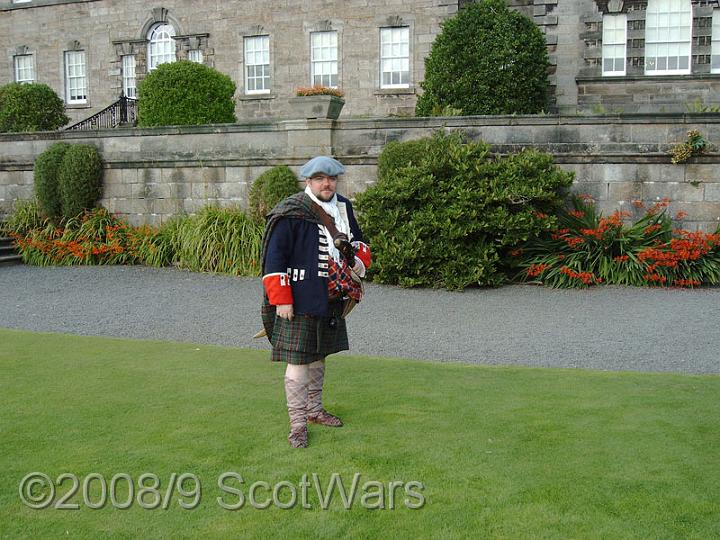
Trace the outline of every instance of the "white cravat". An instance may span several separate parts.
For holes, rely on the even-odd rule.
[[[332,217],[339,232],[344,233],[349,239],[350,235],[349,224],[343,218],[337,204],[337,195],[334,195],[330,201],[326,202],[319,200],[311,191],[310,186],[306,186],[305,193],[325,210],[327,214]],[[337,248],[335,247],[333,239],[328,229],[324,225],[322,227],[328,242],[329,253],[336,262],[341,263],[341,256]]]

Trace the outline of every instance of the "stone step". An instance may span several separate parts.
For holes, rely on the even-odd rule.
[[[19,255],[0,255],[0,265],[4,265],[17,264],[22,262],[22,257]]]
[[[17,253],[13,244],[13,239],[9,237],[0,237],[0,265],[5,265],[21,263],[23,258]]]

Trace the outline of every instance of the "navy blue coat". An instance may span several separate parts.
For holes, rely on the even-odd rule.
[[[317,316],[328,316],[328,245],[322,226],[300,218],[284,217],[279,219],[272,229],[267,243],[264,266],[264,275],[287,272],[291,286],[295,313]],[[352,205],[348,199],[338,194],[338,205],[343,215],[343,205],[349,222],[352,241],[364,241],[353,211]]]

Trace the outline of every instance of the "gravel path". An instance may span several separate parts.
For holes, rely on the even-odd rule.
[[[437,290],[412,290],[370,284],[364,301],[348,319],[352,354],[397,356],[471,363],[694,373],[720,373],[720,289],[679,290],[603,287],[582,291],[552,290],[534,286],[511,286],[490,290],[470,290],[460,294]],[[269,349],[267,341],[250,338],[260,328],[259,311],[261,284],[259,280],[139,267],[85,267],[41,268],[19,265],[0,267],[0,327],[91,335],[182,341]]]

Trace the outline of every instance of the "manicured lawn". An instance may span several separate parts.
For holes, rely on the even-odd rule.
[[[30,333],[0,329],[0,372],[2,376],[2,410],[0,418],[0,538],[195,537],[326,538],[707,538],[720,536],[720,377],[487,367],[347,356],[329,359],[326,405],[347,422],[340,430],[311,425],[309,449],[293,451],[286,442],[287,421],[282,384],[283,366],[268,363],[266,352],[196,345]],[[93,471],[107,479],[124,472],[136,482],[142,473],[156,473],[161,481],[161,497],[172,473],[195,473],[202,486],[200,503],[193,511],[180,508],[179,501],[193,501],[171,489],[168,509],[142,509],[135,500],[128,509],[86,507],[81,482]],[[17,487],[26,473],[44,472],[54,479],[66,471],[80,478],[78,492],[67,502],[80,504],[78,510],[30,509],[21,503]],[[250,485],[261,480],[273,485],[285,480],[297,487],[298,505],[292,509],[254,509],[248,500]],[[337,493],[326,511],[321,508],[311,475],[316,473],[324,491],[334,472],[349,486],[355,473],[361,473],[353,506],[347,511]],[[382,481],[385,507],[389,506],[389,481],[422,482],[423,508],[407,509],[405,500],[418,504],[420,497],[394,489],[394,509],[365,509],[361,503],[377,505],[379,488],[365,482]],[[242,490],[246,505],[235,511],[220,508],[217,497],[231,505],[239,496],[218,488],[217,477],[229,470],[241,474],[244,484],[229,479],[225,484]],[[309,476],[308,509],[301,508],[301,475]],[[100,500],[100,482],[90,482],[90,502]],[[118,480],[117,501],[127,499],[127,482]],[[279,493],[280,503],[288,502],[291,490],[287,485]],[[57,489],[56,499],[72,487],[68,480]],[[272,494],[261,486],[256,499],[264,501]]]

